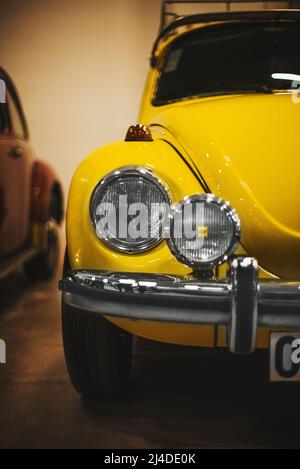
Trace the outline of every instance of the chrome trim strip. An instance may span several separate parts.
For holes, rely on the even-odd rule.
[[[92,309],[101,314],[122,316],[137,319],[173,321],[173,310],[181,322],[229,324],[231,320],[233,287],[231,279],[220,281],[200,281],[194,278],[177,276],[103,271],[81,271],[71,271],[60,283],[60,287],[64,292],[66,300],[76,307],[88,310]],[[283,282],[279,280],[259,280],[256,287],[250,290],[257,296],[258,312],[257,325],[263,327],[300,327],[300,282]],[[245,262],[245,258],[241,258],[238,262]],[[166,316],[160,317],[164,312],[168,312]],[[251,264],[255,266],[255,261],[251,259]],[[181,310],[182,316],[177,315]],[[234,261],[232,268],[236,268]],[[189,311],[191,316],[186,316]],[[134,311],[129,308],[134,307]]]
[[[300,330],[300,282],[284,282],[280,280],[257,280],[257,264],[254,258],[240,257],[232,261],[231,272],[227,280],[200,281],[192,277],[182,277],[178,276],[104,271],[70,271],[60,283],[64,301],[73,307],[107,316],[121,317],[133,320],[142,320],[160,322],[227,326],[230,337],[230,350],[236,353],[249,353],[255,349],[257,327],[276,327]],[[246,276],[240,275],[245,268]],[[243,295],[237,298],[237,292]],[[244,281],[244,288],[240,289]]]
[[[223,299],[228,298],[229,292],[229,285],[227,281],[213,281],[201,282],[191,277],[184,277],[169,275],[146,274],[140,273],[113,272],[107,271],[74,271],[67,274],[67,279],[71,281],[79,284],[97,289],[101,289],[109,291],[114,291],[132,293],[166,293],[190,295],[199,295],[200,292],[202,297],[210,297]]]
[[[63,298],[66,303],[76,308],[83,310],[101,314],[105,316],[119,317],[134,320],[142,320],[158,322],[186,324],[196,324],[209,325],[211,324],[226,325],[228,321],[228,313],[207,308],[198,309],[194,307],[186,305],[186,307],[182,304],[177,305],[173,303],[162,305],[153,305],[146,302],[142,305],[131,302],[132,298],[127,297],[117,302],[113,299],[101,297],[101,301],[98,301],[91,297],[80,294],[67,292],[63,292]]]
[[[113,292],[108,296],[105,290],[96,290],[96,295],[93,295],[93,288],[83,286],[80,288],[72,281],[67,279],[60,282],[60,288],[63,292],[63,298],[66,303],[74,307],[85,311],[89,311],[107,316],[127,318],[133,320],[145,320],[158,322],[209,325],[223,325],[229,326],[231,321],[230,308],[226,306],[226,294],[222,302],[220,297],[218,302],[215,297],[210,303],[202,301],[197,302],[196,304],[191,301],[196,297],[186,295],[181,298],[182,302],[178,302],[178,296],[171,294],[167,301],[162,301],[164,294],[154,295]],[[278,308],[266,308],[264,304],[258,301],[258,319],[257,323],[258,327],[273,328],[283,328],[300,329],[300,299],[296,307],[288,305],[285,309]],[[137,296],[142,302],[133,302]]]
[[[26,262],[38,255],[41,251],[41,249],[33,248],[28,248],[16,254],[11,258],[10,258],[1,264],[0,265],[0,280],[1,280],[19,268]]]

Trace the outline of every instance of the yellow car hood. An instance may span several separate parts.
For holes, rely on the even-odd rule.
[[[216,97],[178,104],[168,107],[156,118],[155,122],[167,128],[186,150],[206,182],[211,192],[229,201],[239,214],[242,226],[242,243],[249,254],[256,257],[261,267],[282,278],[300,279],[300,104],[293,101],[291,94],[260,95],[246,95]]]

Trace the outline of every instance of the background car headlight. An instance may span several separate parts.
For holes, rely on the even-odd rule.
[[[168,243],[171,250],[178,260],[187,265],[195,268],[208,267],[219,265],[227,260],[229,255],[233,253],[237,246],[240,238],[240,221],[235,211],[231,208],[229,204],[213,195],[207,194],[188,197],[172,208],[170,215],[170,230]]]
[[[90,206],[90,213],[97,235],[101,240],[112,248],[122,252],[137,253],[150,249],[160,242],[162,237],[164,218],[169,214],[163,211],[169,209],[171,203],[168,191],[161,181],[149,169],[142,167],[124,167],[109,174],[97,185],[92,196]],[[144,214],[147,207],[147,216]]]

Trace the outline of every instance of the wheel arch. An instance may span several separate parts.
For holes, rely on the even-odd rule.
[[[55,221],[60,225],[62,223],[64,216],[64,203],[63,190],[61,184],[57,181],[55,181],[52,187],[52,195],[54,195],[57,201],[55,206],[54,217]]]
[[[45,223],[49,216],[49,209],[53,195],[57,197],[57,201],[56,205],[54,218],[59,225],[63,221],[64,209],[63,192],[62,187],[57,176],[50,166],[41,161],[36,161],[33,166],[31,190],[31,223]]]

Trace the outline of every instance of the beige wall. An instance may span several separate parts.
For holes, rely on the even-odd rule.
[[[66,188],[76,167],[82,158],[96,147],[116,139],[122,139],[129,124],[136,122],[139,102],[148,65],[149,52],[159,23],[159,0],[12,0],[6,1],[0,0],[0,50],[1,64],[11,75],[15,81],[22,99],[30,129],[32,142],[37,154],[55,165]]]
[[[14,78],[20,93],[30,127],[32,142],[37,154],[55,166],[66,188],[75,169],[81,159],[93,149],[107,142],[123,138],[129,124],[136,122],[140,97],[142,92],[151,47],[159,26],[160,0],[0,0],[0,63]]]

